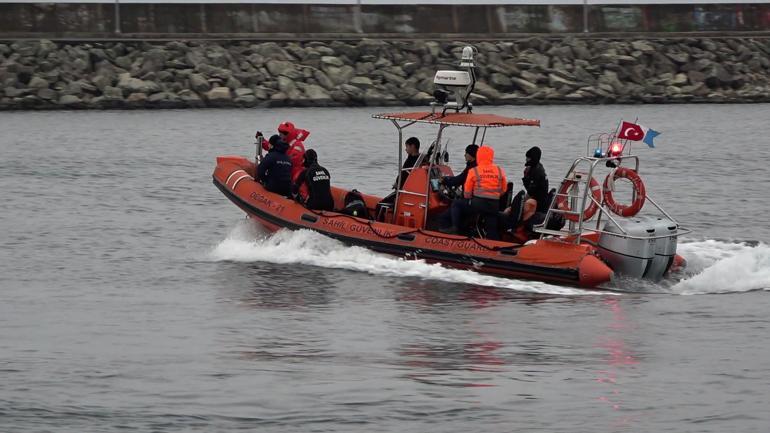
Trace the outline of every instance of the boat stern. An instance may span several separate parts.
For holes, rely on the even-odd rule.
[[[579,280],[580,286],[585,287],[595,287],[601,284],[609,282],[614,278],[614,272],[608,265],[595,255],[591,254],[587,254],[580,262],[578,266]]]

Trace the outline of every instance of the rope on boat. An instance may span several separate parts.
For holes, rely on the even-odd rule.
[[[392,239],[403,235],[407,235],[415,233],[419,233],[428,237],[454,241],[459,240],[463,240],[455,237],[451,237],[436,235],[419,228],[409,231],[400,232],[389,236],[378,232],[372,225],[372,220],[368,218],[367,223],[369,230],[377,236],[384,239]],[[317,216],[332,218],[345,217],[357,222],[360,222],[358,217],[355,217],[351,215],[334,212],[333,215],[326,214],[315,210],[306,208],[306,210]],[[506,249],[511,249],[520,248],[521,245],[514,247],[490,247],[479,242],[477,238],[466,236],[465,240],[471,240],[484,249],[495,252]]]

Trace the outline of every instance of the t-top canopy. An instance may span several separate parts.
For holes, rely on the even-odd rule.
[[[520,126],[540,126],[540,121],[536,119],[511,118],[490,114],[458,113],[449,113],[445,114],[428,112],[409,112],[405,113],[388,113],[378,114],[371,116],[374,118],[395,120],[434,124],[458,126],[473,127],[497,127]]]

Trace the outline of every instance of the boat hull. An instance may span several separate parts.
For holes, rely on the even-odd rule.
[[[593,246],[552,240],[541,240],[525,245],[444,234],[439,232],[390,224],[333,212],[309,210],[293,200],[270,192],[253,179],[254,163],[242,157],[225,156],[218,158],[212,181],[226,197],[269,230],[274,231],[284,228],[293,230],[309,229],[351,245],[356,245],[387,254],[423,260],[458,269],[472,269],[477,272],[512,278],[526,279],[585,287],[595,287],[612,279],[613,271],[597,257]],[[338,202],[341,194],[335,194]]]

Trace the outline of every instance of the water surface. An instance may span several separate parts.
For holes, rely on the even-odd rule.
[[[770,349],[767,344],[770,271],[767,134],[768,104],[557,107],[503,107],[499,114],[541,119],[542,127],[492,131],[487,138],[510,177],[517,182],[527,147],[540,145],[552,183],[585,148],[587,135],[613,129],[620,119],[635,120],[662,132],[655,149],[640,148],[643,178],[653,198],[694,232],[680,240],[680,252],[689,262],[687,273],[657,284],[630,280],[617,283],[633,293],[621,294],[492,277],[394,258],[347,246],[311,232],[283,232],[270,236],[251,222],[210,183],[217,154],[254,154],[253,133],[288,119],[311,131],[307,146],[315,148],[337,184],[373,193],[386,193],[395,172],[395,128],[387,121],[370,119],[372,113],[395,109],[316,109],[75,112],[17,112],[0,114],[0,178],[3,190],[0,221],[0,432],[202,431],[468,432],[546,431],[551,432],[641,431],[758,432],[770,426]],[[470,134],[453,137],[451,164],[459,169]],[[428,143],[433,129],[416,125],[408,130]]]

